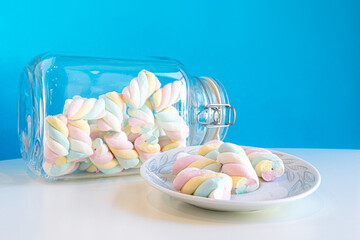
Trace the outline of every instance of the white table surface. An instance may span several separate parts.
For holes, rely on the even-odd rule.
[[[152,188],[142,181],[141,176],[134,176],[86,181],[60,182],[45,182],[31,176],[26,170],[25,165],[21,159],[0,161],[0,239],[66,239],[178,239],[291,239],[360,239],[360,150],[291,149],[274,149],[295,155],[308,161],[318,169],[323,177],[319,190],[306,198],[271,209],[261,211],[244,213],[211,211],[198,208],[171,198]]]

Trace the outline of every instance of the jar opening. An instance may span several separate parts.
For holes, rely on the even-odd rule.
[[[235,109],[230,105],[229,101],[228,96],[223,86],[216,79],[208,77],[199,77],[198,79],[203,86],[207,96],[208,100],[208,105],[203,106],[203,110],[198,113],[198,123],[205,127],[206,131],[205,136],[202,143],[206,142],[213,139],[223,140],[225,137],[229,126],[235,123]],[[205,122],[201,122],[200,118],[201,119],[205,119]]]

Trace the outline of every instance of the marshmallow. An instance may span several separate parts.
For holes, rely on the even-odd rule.
[[[259,188],[259,180],[246,154],[243,149],[239,146],[234,144],[228,143],[223,143],[218,149],[219,153],[217,157],[217,161],[224,165],[222,167],[222,172],[232,177],[234,192],[238,194],[254,191]]]
[[[71,161],[80,161],[88,157],[93,154],[92,145],[92,141],[90,137],[90,127],[87,121],[81,119],[81,120],[72,121],[68,123],[69,135],[70,149],[69,153],[66,157]]]
[[[112,134],[108,134],[104,136],[105,141],[110,149],[110,150],[118,161],[121,166],[125,169],[133,168],[138,167],[139,162],[139,158],[138,154],[134,149],[134,148],[133,144],[129,141],[128,140],[126,134],[123,132],[119,132]]]
[[[105,174],[115,174],[120,172],[124,169],[123,168],[115,158],[101,138],[98,138],[94,140],[93,144],[94,150],[95,148],[94,154],[89,157],[91,161],[99,170]]]
[[[44,155],[45,159],[42,166],[44,171],[50,176],[60,176],[72,173],[74,171],[78,168],[79,164],[70,162],[65,156],[69,154],[70,144],[68,139],[69,133],[68,129],[66,125],[67,121],[66,117],[62,115],[56,116],[47,116],[45,124],[45,150]]]
[[[154,156],[160,152],[160,146],[158,143],[154,143],[152,144],[148,142],[141,136],[137,138],[134,143],[135,148],[139,155],[140,160],[143,162]]]
[[[181,171],[187,168],[194,168],[205,169],[214,171],[218,172],[220,170],[221,164],[218,162],[214,160],[205,158],[205,157],[198,155],[191,155],[187,153],[181,152],[177,155],[177,158],[172,168],[172,175],[176,175]]]
[[[171,139],[176,141],[180,141],[184,140],[188,137],[189,133],[189,129],[184,120],[179,114],[179,112],[173,107],[171,106],[167,108],[160,112],[155,114],[156,121],[159,127],[163,129],[166,135]]]
[[[182,193],[192,195],[217,199],[229,200],[231,196],[232,180],[228,175],[221,173],[214,172],[210,170],[194,168],[186,168],[180,172],[175,178],[173,184],[173,188],[178,191]]]
[[[140,128],[135,128],[131,126],[127,123],[124,128],[124,132],[127,136],[127,137],[130,142],[134,142],[141,134],[140,133]]]
[[[182,81],[174,81],[174,82],[166,84],[164,87],[154,92],[154,94],[150,97],[150,101],[152,105],[155,112],[159,112],[168,107],[176,103],[186,96],[184,96],[185,91],[184,87],[181,82]]]
[[[153,92],[159,89],[161,85],[159,81],[156,76],[152,73],[145,70],[141,70],[138,75],[137,78],[132,79],[129,85],[130,86],[125,87],[122,92],[122,97],[124,101],[130,108],[137,109],[143,106],[148,98],[153,94]]]
[[[159,142],[158,135],[159,137],[159,132],[158,128],[155,126],[152,128],[143,128],[140,130],[141,136],[140,136],[135,140],[134,144],[135,148],[139,155],[141,161],[144,162],[155,155],[160,152],[161,148],[158,142]]]
[[[68,137],[69,133],[68,129],[66,125],[68,120],[62,115],[57,116],[50,116],[46,118],[45,127],[45,136],[46,140],[45,149],[45,158],[49,159],[58,157],[67,156],[69,149],[69,144]]]
[[[93,164],[89,158],[87,158],[80,162],[80,164],[78,170],[81,171],[86,171],[91,173],[95,173],[99,172],[99,169]]]
[[[118,132],[121,131],[122,126],[124,118],[124,115],[126,111],[126,106],[122,99],[120,94],[116,92],[110,92],[103,95],[102,94],[99,98],[104,100],[105,106],[105,116],[97,121],[97,125],[99,130],[102,131],[114,131]]]
[[[176,141],[169,138],[168,136],[164,135],[159,137],[159,144],[161,148],[161,151],[164,152],[172,149],[185,147],[186,146],[185,141]]]
[[[198,155],[205,156],[203,157],[209,158],[215,160],[217,159],[218,153],[219,155],[218,149],[223,142],[219,140],[212,140],[202,145],[198,151]]]
[[[256,172],[257,176],[262,178],[265,181],[271,181],[278,177],[282,176],[284,173],[284,166],[283,162],[279,157],[268,150],[260,148],[249,148],[245,150],[249,159],[252,165]]]
[[[74,96],[73,99],[67,99],[65,102],[64,110],[64,114],[67,118],[69,120],[77,120],[81,119],[86,120],[94,120],[102,118],[105,116],[105,103],[103,99],[99,99],[91,98],[87,99],[79,96]]]
[[[137,109],[130,108],[128,109],[128,113],[130,117],[128,120],[128,125],[132,128],[129,130],[133,133],[139,133],[140,129],[143,128],[150,128],[154,127],[155,123],[154,116],[153,112],[152,112],[150,103],[147,101],[143,106]]]
[[[43,168],[44,170],[47,174],[48,175],[52,177],[57,177],[73,173],[74,171],[78,169],[79,165],[79,162],[73,162],[69,161],[66,157],[58,157],[54,163],[53,165],[51,162],[45,161],[43,164]]]

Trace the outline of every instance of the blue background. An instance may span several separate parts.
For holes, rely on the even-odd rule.
[[[226,140],[242,144],[270,147],[353,148],[360,147],[360,1],[303,0],[291,1],[286,0],[258,1],[119,1],[113,0],[87,1],[7,1],[0,6],[0,104],[1,114],[0,137],[1,159],[19,158],[16,117],[16,99],[18,79],[22,69],[32,57],[47,51],[62,51],[84,55],[110,57],[166,56],[180,60],[193,75],[213,76],[221,81],[228,90],[232,105],[236,108],[238,115],[236,125],[231,127]]]

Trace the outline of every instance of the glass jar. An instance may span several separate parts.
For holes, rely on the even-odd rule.
[[[217,80],[207,77],[194,77],[188,74],[180,62],[165,58],[151,58],[139,60],[94,58],[57,55],[48,53],[34,58],[25,68],[21,77],[18,99],[18,128],[22,156],[30,170],[37,175],[52,180],[112,176],[138,173],[140,163],[158,152],[187,145],[199,145],[213,139],[223,139],[227,132],[228,126],[235,122],[235,110],[230,105],[226,90]]]

